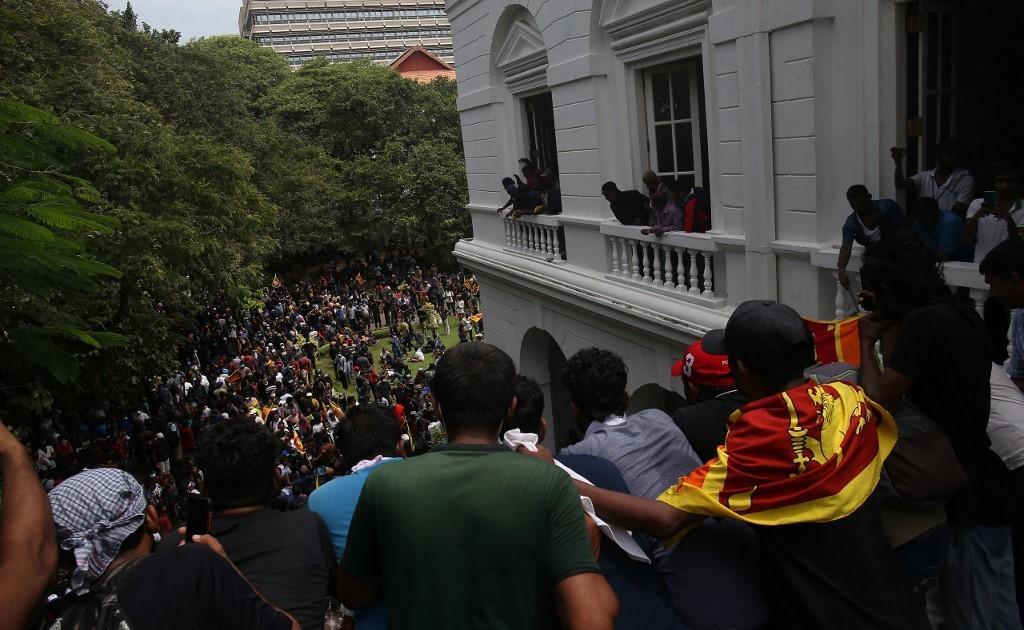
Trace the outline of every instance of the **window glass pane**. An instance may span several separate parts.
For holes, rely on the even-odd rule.
[[[673,118],[677,120],[690,118],[690,101],[689,78],[688,71],[684,70],[679,70],[671,72],[671,78],[673,102]]]
[[[654,120],[657,122],[670,120],[671,113],[669,77],[668,73],[657,73],[652,76],[652,88]]]
[[[675,172],[675,167],[673,153],[673,140],[672,125],[659,125],[655,127],[655,137],[657,161],[657,171],[662,172]]]
[[[677,166],[676,170],[681,172],[694,170],[693,140],[692,135],[692,123],[674,123],[676,148]]]

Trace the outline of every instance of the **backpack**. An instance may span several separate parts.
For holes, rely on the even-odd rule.
[[[140,557],[122,564],[99,581],[86,593],[79,595],[70,595],[60,600],[60,607],[56,616],[52,623],[45,619],[39,630],[131,630],[132,626],[119,602],[118,589],[130,576],[132,568],[144,558]]]

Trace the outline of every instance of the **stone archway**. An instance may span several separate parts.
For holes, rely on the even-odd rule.
[[[544,445],[553,451],[570,443],[575,424],[574,417],[568,395],[560,383],[560,374],[565,365],[566,357],[554,338],[547,331],[532,326],[524,335],[521,344],[519,363],[519,373],[537,381],[545,397],[545,406],[544,413],[548,427]]]

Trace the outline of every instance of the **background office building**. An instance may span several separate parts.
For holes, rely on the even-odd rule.
[[[383,63],[392,63],[410,47],[421,46],[449,64],[454,64],[450,24],[445,13],[443,0],[244,0],[239,15],[240,34],[283,55],[295,68],[322,56],[331,62],[370,59]]]

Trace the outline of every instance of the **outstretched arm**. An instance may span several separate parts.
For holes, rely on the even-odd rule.
[[[13,630],[22,628],[52,577],[57,565],[57,553],[55,533],[49,502],[25,449],[4,425],[0,422],[0,469],[3,475],[3,503],[0,515],[0,611],[0,630]]]

